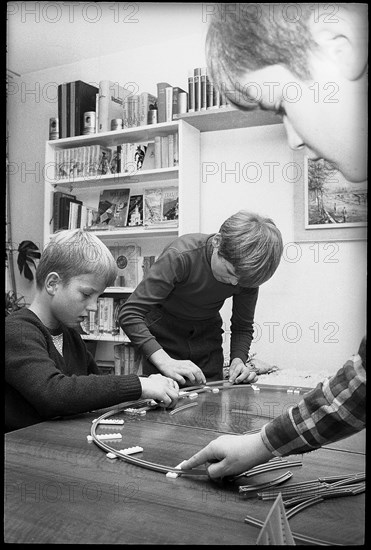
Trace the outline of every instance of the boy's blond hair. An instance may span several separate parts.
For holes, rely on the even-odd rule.
[[[114,259],[108,248],[97,236],[90,232],[80,229],[73,230],[63,230],[54,234],[43,250],[39,263],[36,270],[36,282],[37,288],[41,289],[45,282],[47,275],[52,272],[57,272],[63,283],[67,285],[73,277],[93,273],[104,282],[105,286],[112,286],[117,276],[117,267]]]

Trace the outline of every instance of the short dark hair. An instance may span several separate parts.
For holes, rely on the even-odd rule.
[[[240,286],[253,287],[258,287],[272,277],[280,262],[283,251],[282,235],[272,219],[245,210],[241,210],[227,219],[220,228],[221,241],[218,250],[219,255],[229,262],[233,267]]]
[[[232,4],[236,7],[232,12],[228,3],[217,3],[209,25],[206,41],[206,54],[209,73],[214,84],[222,88],[228,99],[233,103],[233,97],[239,88],[239,77],[247,72],[278,64],[284,66],[301,79],[310,78],[310,73],[308,62],[308,54],[310,50],[315,50],[317,46],[312,37],[308,23],[311,16],[313,17],[313,4],[252,4],[246,3]],[[287,12],[290,7],[297,9],[296,13]]]

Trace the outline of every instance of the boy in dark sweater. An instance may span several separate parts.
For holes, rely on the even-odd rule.
[[[144,359],[143,372],[148,373],[160,372],[182,384],[198,384],[223,378],[222,320],[219,312],[227,298],[233,298],[231,325],[231,358],[229,376],[231,382],[253,382],[256,376],[246,364],[253,335],[254,315],[259,286],[269,279],[278,267],[283,249],[281,233],[271,219],[245,211],[239,211],[224,222],[217,234],[192,234],[180,236],[164,250],[147,275],[122,307],[119,316],[121,326],[130,339],[138,348]]]
[[[108,249],[97,236],[79,229],[58,232],[52,239],[43,252],[36,271],[36,293],[31,305],[6,317],[5,396],[5,425],[7,431],[20,428],[59,416],[73,415],[96,409],[110,407],[126,401],[149,398],[161,401],[166,407],[176,404],[179,389],[176,381],[161,375],[142,377],[132,374],[123,376],[111,375],[102,376],[92,356],[87,349],[77,329],[91,310],[96,310],[98,297],[106,287],[112,285],[117,274],[116,264]]]

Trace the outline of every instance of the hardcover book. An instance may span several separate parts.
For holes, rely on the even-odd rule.
[[[172,95],[172,119],[176,119],[178,114],[187,112],[187,94],[182,88],[178,87],[174,87]]]
[[[127,225],[131,227],[134,226],[143,226],[143,194],[138,194],[136,195],[131,195],[130,197],[129,204],[127,221]]]
[[[126,227],[130,193],[129,188],[125,188],[121,189],[106,189],[100,192],[98,211],[98,218],[94,226],[94,229],[112,229],[120,227]]]
[[[96,111],[96,95],[99,91],[97,87],[79,80],[68,83],[69,89],[70,104],[69,115],[69,135],[66,137],[72,137],[80,135],[83,135],[84,125],[84,113],[90,111]]]
[[[139,96],[139,126],[148,125],[148,114],[149,110],[154,108],[157,103],[157,97],[147,92],[142,92]]]
[[[57,231],[62,228],[60,226],[61,222],[60,220],[61,212],[61,207],[60,203],[62,198],[67,198],[75,200],[76,196],[68,193],[57,191],[56,191],[53,196],[53,232]]]
[[[160,82],[158,83],[157,84],[157,93],[158,101],[157,99],[158,113],[158,121],[159,123],[164,122],[166,122],[166,88],[171,86],[172,85],[166,82]]]
[[[177,225],[178,221],[179,213],[179,200],[178,187],[172,186],[174,187],[163,188],[162,209],[162,218],[163,222],[174,222],[174,225]]]
[[[60,138],[64,138],[68,137],[67,130],[67,83],[63,83],[58,86],[58,108],[59,130],[59,134]]]
[[[162,220],[162,188],[148,188],[144,190],[144,225],[149,226],[155,224],[159,224]]]
[[[99,116],[98,132],[106,132],[111,131],[111,120],[115,118],[123,118],[124,114],[124,104],[125,100],[131,93],[130,91],[121,86],[116,82],[108,80],[103,80],[99,82],[98,118]]]
[[[155,146],[154,142],[150,142],[147,147],[144,158],[142,166],[143,171],[144,170],[151,170],[155,169]]]

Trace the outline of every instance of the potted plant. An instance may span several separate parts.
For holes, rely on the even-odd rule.
[[[12,285],[12,289],[5,292],[5,314],[6,316],[13,312],[26,306],[27,304],[24,297],[17,294],[16,283],[14,273],[13,256],[14,252],[18,252],[17,263],[20,274],[22,275],[31,282],[34,280],[34,274],[33,269],[36,269],[36,260],[40,258],[41,254],[36,244],[29,240],[26,240],[21,242],[15,251],[11,243],[7,243],[6,250],[6,259],[10,273]]]

